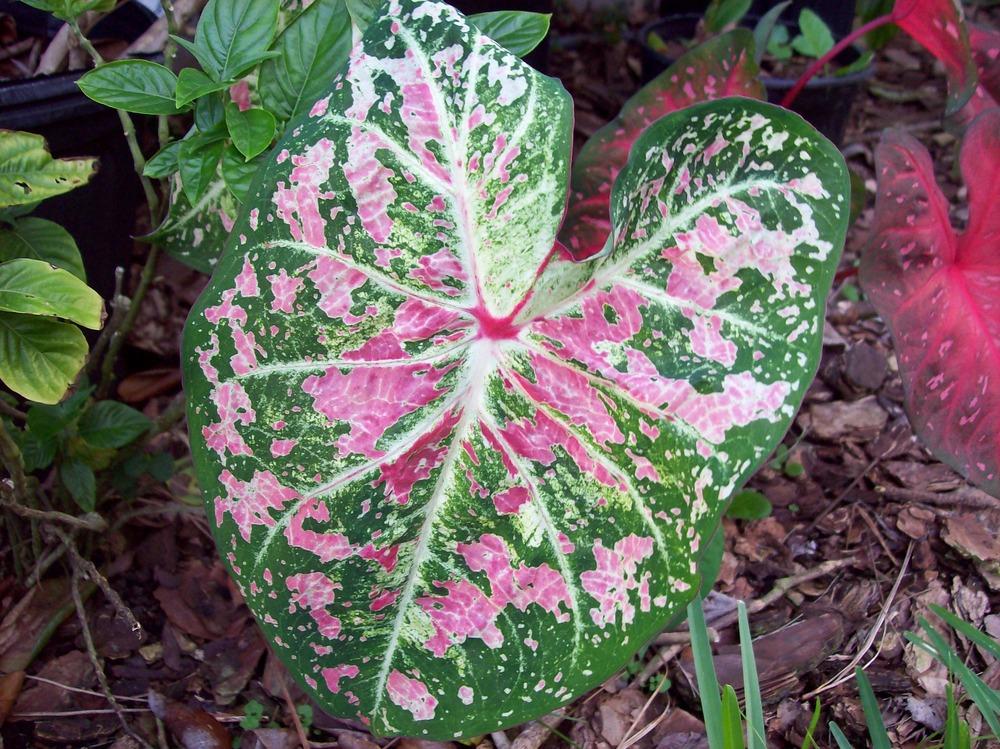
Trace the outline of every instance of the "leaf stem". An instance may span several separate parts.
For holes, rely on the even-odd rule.
[[[163,50],[164,64],[167,68],[172,70],[176,54],[177,46],[173,38],[179,31],[177,25],[173,0],[159,0],[166,19],[168,34]],[[166,146],[170,139],[169,122],[169,115],[160,115],[158,119],[158,139],[160,148]]]
[[[781,107],[790,108],[801,92],[815,75],[842,52],[853,44],[860,38],[874,30],[894,22],[900,17],[894,12],[877,18],[861,26],[835,44],[827,53],[813,62],[804,72],[785,96],[780,103]]]
[[[133,161],[135,170],[140,180],[147,202],[152,226],[156,226],[159,215],[159,199],[151,181],[142,174],[145,166],[145,159],[139,146],[133,121],[128,113],[120,109],[116,109]],[[104,59],[82,31],[77,20],[73,19],[69,23],[81,47],[93,60],[95,67],[99,67],[105,63]]]

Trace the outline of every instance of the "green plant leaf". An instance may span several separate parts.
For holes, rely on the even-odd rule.
[[[737,695],[732,685],[726,684],[723,688],[721,702],[722,738],[720,748],[725,749],[744,749],[746,745],[744,738],[744,727]]]
[[[754,490],[744,490],[735,495],[726,513],[729,518],[744,520],[760,520],[770,516],[772,509],[772,505],[766,496]]]
[[[175,98],[177,107],[185,107],[195,100],[208,94],[227,88],[232,82],[228,80],[219,81],[211,78],[203,72],[195,68],[188,67],[181,70],[176,85]]]
[[[787,60],[792,56],[793,51],[789,43],[789,33],[787,27],[781,24],[777,24],[773,29],[767,44],[767,53],[778,60]]]
[[[151,61],[134,59],[108,62],[84,74],[77,82],[78,87],[89,98],[105,106],[139,114],[154,115],[169,115],[181,113],[186,102],[174,103],[174,92],[179,82],[174,73],[164,66]]]
[[[226,124],[232,139],[233,144],[244,156],[247,162],[267,150],[276,135],[276,123],[274,115],[264,109],[254,108],[242,111],[234,105],[228,103],[225,107],[225,114]]]
[[[451,740],[521,722],[571,701],[618,669],[696,594],[699,547],[715,531],[727,500],[778,443],[815,373],[821,347],[823,307],[846,231],[849,185],[842,156],[794,113],[745,98],[692,106],[649,125],[611,190],[612,247],[586,264],[552,252],[566,206],[573,107],[564,89],[479,33],[444,3],[393,0],[354,50],[349,70],[332,81],[326,111],[302,117],[264,161],[218,266],[185,326],[183,362],[193,456],[217,540],[274,650],[327,712],[370,719],[372,732]],[[532,678],[496,694],[513,663]]]
[[[179,154],[182,141],[178,140],[170,143],[163,147],[152,157],[147,161],[143,170],[144,176],[154,179],[166,178],[179,171]]]
[[[0,263],[17,258],[30,258],[43,261],[64,269],[85,282],[86,276],[83,261],[76,243],[72,236],[59,224],[42,218],[28,217],[17,219],[7,227],[0,226]]]
[[[891,749],[891,745],[880,711],[878,703],[866,674],[859,666],[855,671],[855,675],[858,685],[859,695],[873,749]]]
[[[107,400],[95,403],[82,414],[78,426],[78,435],[94,448],[123,448],[150,429],[152,423],[145,415],[121,402]]]
[[[86,339],[75,325],[43,317],[0,312],[0,380],[12,390],[29,400],[53,405],[61,399],[83,365],[88,349]]]
[[[15,313],[60,317],[94,330],[101,328],[104,316],[104,307],[102,298],[84,282],[69,272],[39,260],[20,258],[0,264],[0,310]]]
[[[25,472],[30,473],[47,468],[53,463],[58,447],[58,441],[52,438],[44,439],[39,437],[30,430],[11,430],[12,436],[17,443],[23,459]]]
[[[939,605],[931,604],[929,607],[931,611],[963,636],[977,645],[995,658],[1000,659],[1000,642],[981,630]]]
[[[722,747],[725,743],[723,732],[723,715],[720,697],[720,690],[700,596],[688,605],[688,624],[691,640],[691,646],[696,676],[697,688],[710,747]]]
[[[836,69],[832,74],[836,77],[841,77],[853,74],[866,69],[870,66],[874,58],[874,53],[870,51],[866,51],[859,55],[854,62]]]
[[[747,718],[747,745],[749,749],[767,749],[767,735],[764,722],[761,691],[745,602],[738,600],[738,627],[740,635],[740,647],[744,686],[744,695]]]
[[[703,551],[698,563],[698,571],[701,581],[699,592],[700,597],[704,599],[712,590],[720,572],[725,549],[725,533],[721,525],[714,533],[709,541],[703,545]]]
[[[248,194],[253,178],[259,169],[263,161],[263,156],[247,161],[235,146],[230,144],[223,153],[221,164],[221,172],[226,185],[231,193],[238,201],[243,202]]]
[[[224,140],[229,136],[225,125],[224,102],[224,94],[205,95],[195,101],[195,124],[200,138],[207,142],[214,140]]]
[[[230,81],[236,79],[265,56],[276,32],[279,3],[275,0],[209,0],[203,11],[197,27],[194,44],[201,52],[199,59],[206,72],[219,81]]]
[[[63,159],[53,159],[42,136],[25,132],[0,130],[0,207],[21,205],[36,202],[67,192],[88,182],[95,172],[96,160],[91,158]]]
[[[815,733],[819,725],[821,714],[821,704],[819,698],[817,698],[811,719],[804,737],[801,749],[820,749],[815,739]]]
[[[39,9],[51,13],[62,20],[69,21],[74,19],[86,12],[92,11],[102,13],[110,11],[115,5],[115,0],[21,0],[26,4]]]
[[[717,34],[723,31],[729,26],[739,23],[750,9],[753,0],[711,0],[705,13],[704,18],[706,29],[713,34]]]
[[[220,78],[213,57],[209,54],[208,50],[204,49],[192,41],[178,35],[170,34],[169,38],[174,41],[177,45],[189,52],[197,61],[203,70],[207,72],[211,72],[216,79]]]
[[[803,8],[799,17],[800,34],[792,40],[792,46],[798,53],[807,57],[820,58],[834,46],[835,42],[829,28],[822,18],[809,8]]]
[[[59,477],[62,484],[79,507],[85,512],[94,512],[96,505],[96,479],[92,468],[79,459],[71,458],[62,462],[59,466]]]
[[[526,56],[540,44],[548,34],[551,18],[549,14],[521,11],[498,11],[470,15],[468,18],[481,32],[520,57]]]
[[[192,203],[197,203],[217,174],[219,163],[225,144],[221,141],[214,141],[207,143],[197,138],[191,138],[182,141],[178,152],[179,174],[182,186],[187,199]]]
[[[354,25],[362,32],[366,30],[374,17],[377,10],[382,3],[382,0],[345,0],[345,3]]]
[[[848,740],[841,729],[835,722],[832,721],[828,724],[829,730],[835,741],[839,749],[853,749],[853,747]]]
[[[94,387],[86,387],[78,390],[63,401],[55,405],[32,405],[27,411],[27,425],[31,433],[44,440],[55,439],[60,442],[67,435],[60,435],[61,432],[70,431],[81,414],[93,392]]]
[[[275,114],[279,119],[287,121],[295,119],[315,105],[327,91],[331,77],[331,71],[339,71],[346,65],[352,42],[351,19],[343,0],[316,0],[279,35],[274,48],[281,54],[261,65],[259,89],[264,107]]]
[[[781,15],[787,7],[791,4],[791,0],[783,0],[783,2],[776,3],[762,16],[753,29],[754,45],[754,61],[759,65],[765,53],[769,48],[770,42]],[[785,41],[787,41],[787,29],[782,26],[785,31]]]

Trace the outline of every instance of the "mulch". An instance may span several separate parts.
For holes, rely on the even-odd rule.
[[[875,77],[855,107],[843,151],[865,186],[865,207],[850,233],[838,282],[829,302],[821,367],[781,451],[748,484],[771,500],[773,513],[760,521],[725,520],[726,548],[718,581],[705,609],[717,635],[716,664],[721,680],[742,684],[733,612],[736,600],[767,603],[751,616],[772,746],[800,746],[818,698],[826,721],[834,718],[855,742],[864,744],[864,720],[851,672],[855,664],[866,666],[894,746],[913,746],[943,726],[946,671],[904,639],[935,602],[1000,638],[1000,502],[983,497],[923,449],[907,423],[895,356],[885,326],[859,292],[854,271],[872,219],[875,146],[884,127],[904,128],[932,149],[939,178],[961,225],[965,192],[955,170],[957,140],[943,129],[944,78],[929,55],[900,37],[877,57]],[[268,650],[218,559],[194,484],[182,428],[161,436],[156,446],[177,456],[179,472],[166,486],[144,486],[125,521],[89,552],[143,627],[134,633],[100,591],[84,590],[95,648],[104,660],[109,683],[132,727],[156,745],[158,729],[150,704],[162,720],[159,737],[180,746],[294,749],[306,730],[313,747],[430,749],[426,742],[373,740],[359,725],[326,716],[300,692]],[[680,633],[650,646],[625,671],[569,707],[554,732],[537,725],[480,740],[481,749],[527,749],[571,743],[586,748],[683,749],[707,746],[699,720],[691,657]],[[25,679],[0,678],[0,714],[9,711],[0,733],[5,747],[137,747],[108,706],[86,650],[81,624],[71,612],[32,662]],[[576,98],[579,143],[615,114],[639,79],[638,50],[615,17],[560,20],[549,62]],[[175,362],[182,320],[204,281],[167,259],[131,342],[135,350]],[[0,668],[23,653],[69,599],[57,566],[43,587],[29,594],[13,578],[0,579]],[[175,364],[127,376],[121,394],[155,417],[179,390]],[[957,638],[953,645],[988,684],[1000,689],[1000,662]],[[782,593],[767,595],[789,576],[804,580]]]

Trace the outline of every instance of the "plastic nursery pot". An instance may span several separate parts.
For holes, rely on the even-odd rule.
[[[786,18],[797,18],[802,8],[808,8],[816,12],[827,24],[836,38],[844,37],[852,30],[856,9],[856,0],[792,0],[784,14]],[[705,14],[711,0],[660,0],[659,9],[660,16],[684,14],[695,14],[699,17]],[[759,18],[782,0],[754,0],[748,14]]]
[[[811,79],[795,101],[791,108],[839,147],[842,143],[853,103],[874,73],[874,67],[870,65],[863,70],[841,76],[817,76]],[[652,48],[649,43],[650,34],[654,33],[665,42],[687,40],[693,36],[701,16],[694,14],[683,14],[654,21],[641,30],[640,36],[643,82],[647,83],[672,64],[675,58]],[[762,74],[761,80],[766,89],[768,100],[773,103],[779,103],[796,82],[796,78],[785,78]],[[839,67],[851,64],[860,56],[858,49],[848,49],[837,57],[834,64]],[[786,24],[793,35],[798,32],[794,24]],[[748,17],[748,25],[752,28],[756,18]]]
[[[114,293],[115,267],[128,267],[132,251],[136,211],[142,192],[117,114],[85,97],[75,85],[84,70],[67,73],[19,80],[0,81],[0,129],[21,130],[43,135],[54,157],[98,157],[98,172],[87,185],[43,202],[32,214],[58,222],[75,238],[83,257],[90,285],[105,299]],[[49,15],[12,0],[0,0],[0,12],[14,16],[19,29],[30,34],[49,37]],[[115,35],[128,41],[138,37],[151,22],[151,16],[131,13],[123,20],[133,27],[124,31],[115,28]]]
[[[523,11],[551,14],[555,12],[555,0],[451,0],[451,4],[465,15],[508,10]],[[537,48],[524,58],[527,63],[541,72],[548,73],[548,61],[550,45],[550,34],[539,44]]]

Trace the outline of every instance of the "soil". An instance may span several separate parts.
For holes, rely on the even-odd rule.
[[[854,273],[871,224],[874,183],[873,150],[883,128],[903,128],[931,148],[939,181],[952,203],[956,224],[964,221],[964,188],[955,176],[956,140],[943,129],[944,81],[930,56],[902,37],[876,57],[874,78],[855,108],[843,153],[865,185],[864,208],[850,233],[837,286],[830,298],[820,371],[784,443],[788,454],[762,468],[748,485],[769,497],[775,511],[760,521],[725,521],[726,548],[718,582],[706,605],[710,625],[718,632],[716,665],[721,680],[741,684],[731,612],[738,598],[750,604],[771,746],[800,746],[817,698],[826,721],[835,718],[856,745],[865,745],[864,720],[852,677],[838,684],[838,674],[855,662],[866,665],[894,746],[914,746],[940,729],[944,716],[945,672],[903,638],[934,602],[948,607],[975,625],[1000,637],[999,502],[983,497],[923,449],[906,420],[895,355],[885,326],[858,291]],[[87,550],[142,627],[134,632],[105,595],[85,587],[87,616],[110,686],[131,728],[154,746],[295,748],[306,731],[311,747],[433,749],[424,742],[374,739],[356,724],[328,717],[304,697],[269,652],[218,559],[192,477],[182,424],[152,445],[175,456],[177,473],[167,485],[145,484],[111,516],[118,522]],[[41,587],[29,591],[10,574],[0,578],[0,674],[26,658],[48,624],[60,623],[20,676],[0,677],[0,734],[6,747],[135,747],[106,700],[87,654],[83,629],[67,600],[68,563],[54,563]],[[629,668],[552,719],[552,731],[539,723],[478,740],[480,749],[557,747],[668,749],[706,746],[692,685],[691,656],[681,636],[667,634],[638,655]],[[614,115],[639,80],[638,51],[613,25],[581,32],[580,18],[559,21],[549,63],[576,97],[578,145]],[[131,343],[134,350],[174,360],[184,315],[205,280],[166,259]],[[167,408],[180,389],[175,367],[131,373],[120,385],[120,395],[155,417]],[[953,646],[994,688],[1000,687],[1000,663],[960,640]],[[780,579],[820,572],[781,595],[768,596]],[[996,8],[977,20],[998,24]],[[817,739],[822,747],[831,745],[824,731]]]

